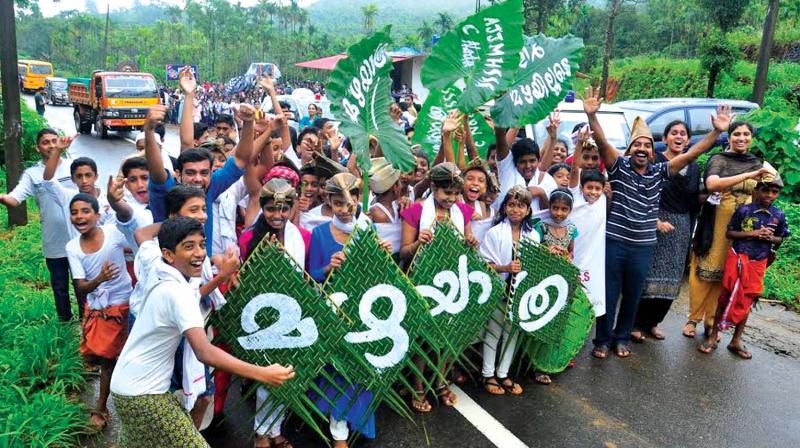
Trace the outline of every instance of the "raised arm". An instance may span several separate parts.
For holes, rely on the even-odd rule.
[[[589,124],[592,131],[599,150],[600,156],[606,167],[610,169],[616,162],[619,155],[615,147],[608,142],[605,136],[596,114],[599,110],[603,99],[599,97],[599,90],[595,92],[591,86],[586,88],[586,94],[583,100],[583,104],[584,110],[587,115]]]
[[[268,76],[260,78],[259,85],[266,90],[271,100],[274,114],[275,114],[282,140],[282,148],[284,151],[291,146],[291,135],[286,117],[285,116],[278,99],[273,80]]]
[[[115,181],[113,176],[110,175],[107,187],[107,197],[110,207],[115,211],[118,221],[122,223],[127,223],[133,218],[133,210],[127,202],[123,200],[124,194],[124,183]]]
[[[579,186],[580,180],[580,165],[582,157],[583,145],[591,136],[591,132],[587,126],[585,126],[578,131],[578,136],[573,155],[572,166],[570,174],[569,187],[572,188]]]
[[[43,180],[48,181],[53,179],[62,155],[66,151],[77,136],[72,137],[58,137],[56,145],[50,153],[50,156],[44,161],[45,167],[43,174]]]
[[[155,127],[164,120],[167,110],[166,106],[160,105],[154,105],[149,108],[147,112],[143,129],[145,133],[145,156],[147,163],[151,181],[156,184],[164,184],[167,180],[167,175],[165,171],[161,154],[161,149],[156,141],[155,132]]]
[[[710,116],[714,129],[710,132],[701,140],[691,147],[687,152],[677,156],[669,161],[670,174],[675,175],[681,171],[684,167],[701,155],[713,147],[719,135],[727,129],[733,119],[730,106],[717,106],[717,116]]]
[[[254,130],[255,108],[248,104],[242,103],[236,112],[237,117],[243,122],[240,135],[239,142],[233,154],[236,165],[241,169],[245,169],[250,165],[254,144]]]
[[[560,112],[556,110],[549,115],[549,122],[546,128],[547,132],[547,136],[540,152],[540,157],[539,170],[542,172],[547,172],[551,165],[554,151],[553,150],[557,141],[558,129],[560,125]]]
[[[442,139],[440,151],[444,162],[455,162],[455,156],[452,144],[452,134],[459,126],[460,116],[459,118],[460,112],[454,110],[442,123],[442,132],[441,137]]]
[[[194,135],[193,102],[197,85],[196,80],[189,66],[185,66],[180,72],[179,77],[179,84],[184,93],[183,107],[180,126],[180,131],[181,153],[185,150],[195,147]]]
[[[475,145],[474,140],[469,122],[469,119],[466,119],[464,125],[465,144],[469,161],[475,160],[480,158],[480,156]],[[482,117],[477,119],[483,119]]]

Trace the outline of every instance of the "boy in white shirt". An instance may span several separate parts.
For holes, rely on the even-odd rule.
[[[176,398],[168,391],[174,365],[174,355],[181,337],[185,336],[189,344],[202,362],[237,375],[274,386],[279,386],[294,376],[293,368],[274,364],[265,368],[244,362],[226,353],[209,342],[204,329],[204,323],[196,291],[188,282],[191,278],[200,276],[203,263],[207,255],[203,225],[190,218],[178,217],[169,219],[161,225],[158,236],[162,259],[154,268],[157,281],[148,291],[138,317],[119,358],[111,383],[111,391],[120,420],[118,445],[128,447],[166,447],[209,446],[199,432]]]

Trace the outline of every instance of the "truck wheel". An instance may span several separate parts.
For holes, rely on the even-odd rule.
[[[102,119],[99,115],[96,119],[95,124],[95,130],[98,134],[98,136],[102,139],[104,139],[108,138],[108,128],[102,123]]]

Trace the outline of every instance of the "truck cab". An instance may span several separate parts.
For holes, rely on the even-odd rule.
[[[76,128],[80,133],[90,133],[93,125],[100,138],[106,138],[109,130],[126,131],[142,128],[147,110],[150,106],[159,104],[158,91],[154,77],[148,73],[128,72],[115,72],[95,71],[90,78],[72,78],[68,79],[69,89],[69,100],[73,103]]]

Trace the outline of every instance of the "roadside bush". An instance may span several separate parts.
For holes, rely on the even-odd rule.
[[[777,113],[767,109],[758,109],[740,118],[749,122],[756,128],[755,137],[751,147],[753,152],[771,164],[779,171],[786,186],[782,192],[784,197],[797,203],[800,198],[800,149],[800,135],[795,129],[797,122],[797,117]]]
[[[39,155],[36,151],[36,135],[41,129],[49,126],[47,120],[40,116],[36,111],[29,108],[23,99],[20,102],[21,109],[22,135],[21,141],[22,147],[22,156],[24,162],[31,162],[39,159]],[[4,166],[5,161],[4,154],[4,143],[0,138],[0,166]],[[3,112],[3,101],[0,97],[0,129],[3,129],[4,124],[2,112]]]
[[[800,312],[800,204],[790,202],[784,199],[779,199],[778,206],[785,212],[788,224],[794,235],[786,240],[779,250],[776,261],[768,268],[764,281],[764,296],[770,298],[778,300]]]

